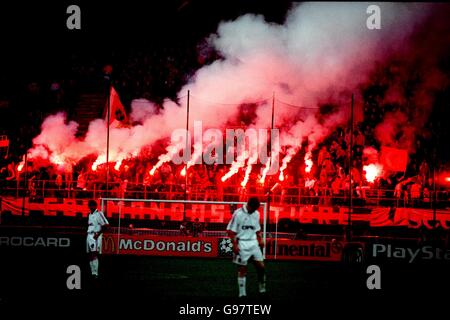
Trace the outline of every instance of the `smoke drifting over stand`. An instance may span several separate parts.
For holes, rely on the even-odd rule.
[[[439,18],[430,24],[440,7],[428,4],[381,3],[381,30],[369,30],[366,25],[368,3],[304,3],[293,7],[287,14],[284,24],[267,23],[262,16],[248,14],[231,21],[221,22],[216,33],[207,38],[209,43],[220,54],[222,58],[199,69],[178,94],[180,105],[167,99],[162,110],[146,99],[133,100],[130,118],[134,126],[127,128],[110,128],[110,162],[140,156],[143,149],[170,138],[172,131],[185,126],[186,112],[185,104],[187,91],[191,92],[190,123],[201,120],[205,128],[223,128],[239,119],[240,105],[256,103],[255,115],[248,127],[269,128],[271,120],[271,96],[275,92],[276,102],[275,126],[281,130],[280,141],[288,155],[299,150],[302,141],[307,140],[309,153],[339,125],[348,122],[351,95],[375,79],[384,82],[388,87],[384,100],[404,105],[406,100],[412,108],[416,105],[422,109],[416,114],[403,110],[387,115],[377,128],[376,135],[380,143],[410,148],[410,143],[423,125],[432,105],[430,93],[440,88],[447,80],[438,70],[436,63],[441,52],[425,48],[443,40],[437,36],[432,39],[426,38],[426,47],[419,43],[420,35],[431,34],[440,27]],[[58,165],[75,164],[87,155],[96,155],[98,164],[105,161],[106,143],[106,122],[100,118],[91,122],[86,136],[81,139],[76,138],[77,123],[67,121],[64,113],[59,113],[44,120],[41,133],[33,140],[34,147],[30,151],[30,157],[47,159]],[[412,97],[405,98],[402,79],[409,76],[402,70],[416,65],[415,71],[424,73]],[[387,79],[382,71],[394,61],[399,61],[394,77]],[[319,107],[326,103],[335,107],[324,115]],[[403,130],[406,141],[398,140],[398,130]],[[308,112],[288,104],[310,108]]]

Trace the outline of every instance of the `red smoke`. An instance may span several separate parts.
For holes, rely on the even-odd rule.
[[[202,120],[205,127],[223,129],[229,124],[245,122],[247,127],[266,128],[270,126],[272,92],[276,94],[276,109],[275,126],[281,129],[280,141],[287,153],[281,164],[280,181],[291,159],[298,152],[303,141],[307,141],[307,155],[338,126],[347,122],[349,113],[348,109],[351,93],[359,90],[360,86],[376,78],[389,86],[383,102],[408,106],[388,113],[374,132],[380,144],[413,149],[414,138],[421,129],[430,111],[434,94],[447,80],[436,68],[436,57],[441,53],[434,49],[435,44],[444,41],[438,36],[427,38],[418,51],[415,39],[410,40],[420,29],[433,9],[433,5],[380,3],[383,27],[375,31],[365,28],[367,3],[306,3],[294,7],[287,15],[285,23],[280,26],[266,22],[263,17],[248,14],[235,20],[221,23],[216,33],[207,40],[224,58],[199,69],[178,94],[179,105],[167,99],[162,110],[149,101],[141,99],[133,100],[130,118],[135,125],[129,128],[110,128],[110,158],[118,171],[123,160],[141,155],[142,151],[168,139],[174,130],[185,126],[185,107],[187,90],[191,92],[190,129],[194,120]],[[106,123],[101,119],[93,120],[85,137],[81,139],[76,138],[78,123],[67,121],[63,112],[47,117],[42,125],[42,132],[33,141],[34,146],[29,152],[30,158],[43,158],[59,165],[73,165],[90,154],[97,157],[91,169],[106,161]],[[239,155],[221,181],[226,180],[239,171],[246,171],[242,183],[245,187],[255,162],[250,150]],[[183,144],[168,145],[165,154],[152,154],[159,159],[150,172],[151,176],[164,163],[170,161],[174,155],[184,148]],[[420,73],[420,83],[414,88],[412,97],[404,97],[404,79],[408,77],[408,69]],[[392,64],[392,58],[402,61],[389,79],[377,71]],[[317,107],[330,102],[337,106],[332,113],[322,115]],[[241,108],[242,104],[252,104],[256,108],[244,117]],[[201,152],[197,145],[188,167],[194,164]],[[310,156],[304,158],[307,172],[311,170],[312,161]],[[432,30],[439,28],[438,22],[425,25]],[[259,182],[265,182],[266,165]],[[307,111],[289,104],[311,108]],[[253,119],[247,120],[249,114]]]

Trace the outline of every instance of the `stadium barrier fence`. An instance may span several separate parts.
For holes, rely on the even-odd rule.
[[[242,202],[250,196],[256,196],[260,198],[267,198],[267,188],[260,186],[250,186],[244,189],[239,185],[227,185],[222,189],[215,186],[189,185],[186,193],[182,184],[157,184],[147,185],[131,183],[110,183],[107,193],[105,182],[93,181],[83,188],[78,188],[76,182],[63,182],[59,184],[53,180],[31,180],[26,187],[23,181],[6,181],[0,185],[0,195],[7,195],[19,198],[24,196],[37,200],[48,197],[77,199],[106,197],[113,198],[153,199],[168,200],[184,200],[186,195],[187,200],[198,201],[229,201]],[[410,192],[397,195],[394,190],[374,188],[367,185],[353,189],[353,198],[356,206],[372,206],[433,208],[434,203],[441,208],[449,205],[449,190],[440,190],[435,193],[431,190],[428,194],[423,192],[418,196],[412,196]],[[315,205],[347,205],[349,201],[349,189],[334,190],[330,188],[320,188],[312,189],[299,186],[281,185],[271,193],[270,202],[273,203]]]

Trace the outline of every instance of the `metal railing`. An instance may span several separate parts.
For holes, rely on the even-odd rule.
[[[107,192],[105,183],[101,181],[89,181],[84,188],[78,187],[76,181],[63,182],[52,180],[30,180],[26,186],[24,181],[0,181],[0,194],[18,197],[27,197],[32,201],[38,201],[44,198],[70,198],[74,199],[110,197],[141,199],[180,200],[203,201],[244,201],[250,196],[257,196],[267,200],[268,187],[259,186],[248,186],[244,189],[239,185],[227,185],[220,187],[213,185],[196,184],[188,185],[186,194],[184,184],[164,184],[160,183],[147,185],[142,184],[113,182],[109,183]],[[410,192],[404,192],[398,197],[392,189],[374,189],[367,186],[357,187],[352,190],[356,206],[383,206],[432,208],[434,203],[439,207],[446,207],[449,203],[449,190],[438,191],[435,196],[434,192],[416,194],[412,198]],[[343,206],[348,205],[350,193],[348,189],[313,188],[291,185],[282,185],[270,194],[270,201],[274,204]]]

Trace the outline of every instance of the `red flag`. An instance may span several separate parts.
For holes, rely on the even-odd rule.
[[[382,146],[381,149],[381,153],[380,160],[385,170],[394,171],[402,171],[402,172],[406,171],[407,164],[408,160],[408,155],[407,150],[400,149]]]
[[[354,123],[355,125],[360,123],[364,121],[364,108],[362,103],[359,103],[355,102],[354,105]]]
[[[128,125],[128,118],[124,107],[120,100],[118,93],[116,91],[113,86],[111,86],[109,103],[110,109],[110,115],[109,124],[110,126],[119,127],[123,127]],[[106,121],[108,120],[106,114]]]
[[[1,137],[0,135],[0,146],[1,148],[6,147],[10,146],[9,145],[9,140],[7,136],[6,135],[2,135]]]

